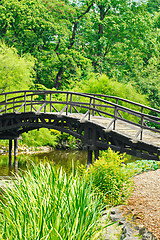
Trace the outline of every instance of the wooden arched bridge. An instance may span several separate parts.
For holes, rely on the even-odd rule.
[[[8,92],[0,94],[0,139],[9,139],[9,155],[11,160],[12,142],[13,138],[15,143],[14,151],[16,154],[17,146],[17,140],[22,133],[35,129],[43,128],[54,129],[68,133],[73,136],[82,140],[88,149],[88,164],[92,163],[92,152],[95,151],[95,158],[97,158],[99,154],[99,150],[105,150],[109,147],[116,151],[123,152],[140,157],[144,159],[150,159],[159,160],[160,152],[160,111],[131,101],[116,97],[98,94],[89,94],[60,91],[16,91],[14,92]]]

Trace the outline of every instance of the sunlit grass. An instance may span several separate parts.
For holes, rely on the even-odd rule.
[[[14,181],[14,187],[9,185],[5,192],[3,199],[0,203],[0,207],[1,211],[0,216],[0,239],[15,239],[31,240],[35,239],[66,240],[77,239],[81,240],[85,239],[97,239],[101,230],[99,222],[103,207],[101,201],[97,195],[93,193],[91,189],[92,181],[86,181],[85,176],[81,177],[81,178],[76,175],[68,175],[61,170],[56,170],[48,164],[44,166],[41,163],[38,167],[34,165],[32,170],[17,178],[17,181]]]

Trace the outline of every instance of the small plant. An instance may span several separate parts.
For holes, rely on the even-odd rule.
[[[138,160],[136,161],[131,163],[127,163],[126,166],[125,164],[122,170],[123,171],[125,172],[126,176],[128,176],[128,178],[133,176],[139,173],[140,173],[151,170],[156,170],[160,167],[159,162],[152,160]]]
[[[117,205],[123,203],[126,198],[128,197],[130,186],[131,180],[128,179],[126,175],[122,170],[123,163],[125,160],[125,156],[121,154],[117,153],[116,153],[109,148],[107,152],[104,152],[102,156],[88,169],[87,173],[88,177],[92,176],[92,186],[94,190],[98,192],[101,196],[104,196],[104,199],[105,203],[113,205]]]

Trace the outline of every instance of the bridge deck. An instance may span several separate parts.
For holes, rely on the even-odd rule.
[[[124,136],[126,136],[133,139],[133,141],[140,141],[139,137],[137,137],[138,132],[142,129],[139,127],[134,126],[133,124],[125,123],[125,122],[120,120],[116,120],[116,127],[115,131],[118,133],[119,133]],[[69,116],[77,119],[83,119],[83,120],[81,121],[89,121],[94,123],[102,127],[107,131],[111,131],[113,130],[113,126],[111,125],[108,129],[108,127],[113,119],[112,118],[108,118],[97,116],[92,116],[91,115],[90,120],[85,119],[84,120],[83,117],[85,115],[78,113],[68,113]],[[143,132],[143,142],[144,142],[153,146],[158,147],[160,148],[160,134],[158,133],[153,132],[149,130],[144,129]]]

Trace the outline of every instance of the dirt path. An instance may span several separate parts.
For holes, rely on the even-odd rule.
[[[152,232],[152,234],[157,238],[155,239],[160,239],[160,169],[159,169],[155,171],[151,171],[143,173],[134,177],[135,187],[135,188],[131,196],[128,201],[128,203],[126,207],[126,212],[127,212],[131,213],[133,218],[134,218],[136,225],[138,225],[143,224],[148,231]]]

